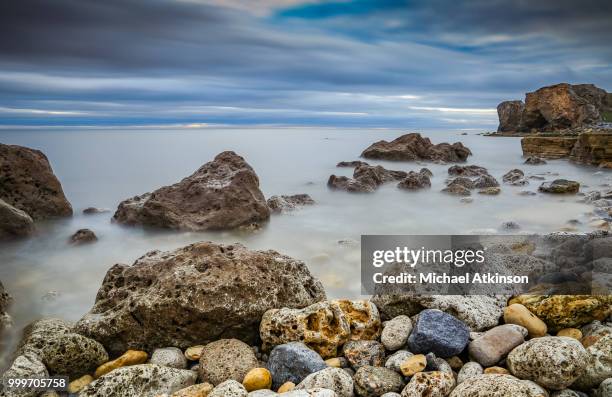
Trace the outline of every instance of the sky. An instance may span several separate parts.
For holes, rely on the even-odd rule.
[[[592,83],[612,92],[612,0],[470,0],[326,0],[18,0],[0,2],[0,127],[41,126],[169,126],[196,127],[237,125],[326,126],[331,127],[496,129],[497,123],[496,105],[503,100],[522,99],[526,92],[559,82]]]

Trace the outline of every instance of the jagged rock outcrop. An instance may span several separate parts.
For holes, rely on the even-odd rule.
[[[402,161],[410,161],[423,160],[439,162],[465,162],[468,156],[472,154],[470,150],[461,143],[457,142],[452,144],[446,143],[432,144],[429,138],[424,138],[418,133],[412,133],[403,135],[390,142],[382,140],[373,144],[364,150],[360,156],[371,159]]]
[[[117,264],[108,271],[96,298],[95,306],[75,326],[79,332],[101,342],[111,354],[118,354],[130,349],[148,350],[161,346],[175,346],[183,349],[198,344],[204,344],[222,338],[236,338],[252,344],[258,337],[261,317],[269,309],[282,307],[301,308],[325,299],[325,293],[320,282],[313,277],[304,263],[274,251],[251,251],[241,245],[222,245],[209,242],[201,242],[168,252],[153,251],[140,258],[131,266]]]
[[[72,216],[72,208],[65,196],[60,183],[54,173],[46,156],[40,151],[15,145],[0,144],[0,199],[5,201],[9,205],[27,213],[34,221],[57,217]]]
[[[228,229],[269,219],[270,211],[263,194],[259,188],[259,180],[254,170],[242,157],[231,151],[226,151],[217,155],[213,161],[205,164],[192,175],[173,185],[160,188],[151,193],[147,193],[121,202],[113,218],[116,222],[129,225],[142,225],[173,229],[196,230],[209,230]]]
[[[400,171],[388,170],[381,166],[360,165],[355,168],[353,174],[353,178],[342,176],[331,175],[328,180],[328,186],[333,189],[344,190],[350,192],[373,192],[382,184],[389,182],[402,180],[408,176],[408,172]]]
[[[525,108],[523,101],[517,100],[512,101],[506,101],[502,102],[497,106],[497,110],[499,121],[498,132],[515,132],[524,130],[523,121],[523,115]]]
[[[34,233],[34,223],[31,217],[27,213],[12,206],[0,199],[0,240],[10,239],[15,238],[28,236]]]

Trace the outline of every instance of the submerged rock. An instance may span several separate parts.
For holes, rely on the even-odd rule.
[[[431,172],[425,168],[419,172],[410,171],[407,176],[398,183],[397,187],[402,189],[409,190],[414,190],[431,187],[431,183],[430,176]]]
[[[4,329],[9,327],[12,323],[11,317],[7,313],[8,308],[12,301],[12,297],[6,292],[3,285],[0,280],[0,338]]]
[[[59,181],[54,174],[47,158],[41,151],[19,146],[0,144],[0,200],[28,214],[33,220],[37,221],[57,217],[72,216],[72,208],[65,196]]]
[[[524,164],[533,165],[542,165],[547,163],[545,160],[539,157],[535,156],[528,156],[524,162]]]
[[[488,170],[483,167],[475,165],[468,165],[464,166],[458,165],[453,165],[448,170],[448,174],[452,176],[474,177],[478,177],[482,175],[488,175]]]
[[[307,194],[297,194],[295,195],[290,195],[272,196],[267,200],[267,204],[270,209],[272,213],[280,213],[295,210],[303,206],[308,205],[312,205],[316,202]]]
[[[274,251],[251,251],[240,245],[224,245],[202,242],[168,252],[152,251],[139,259],[131,266],[117,264],[109,270],[98,293],[94,307],[75,325],[78,331],[103,343],[112,354],[119,354],[131,347],[149,351],[158,346],[174,346],[182,349],[216,340],[221,337],[238,339],[251,343],[258,339],[260,319],[268,309],[279,307],[304,307],[326,298],[323,287],[310,273],[305,264]]]
[[[557,194],[576,193],[579,191],[580,185],[578,182],[569,180],[561,179],[557,179],[551,182],[543,182],[539,188],[540,192]]]
[[[84,215],[94,215],[106,213],[110,212],[110,210],[105,208],[89,207],[87,207],[82,211]]]
[[[25,212],[14,207],[8,204],[0,198],[0,240],[10,239],[24,237],[32,235],[35,231],[33,219]]]
[[[349,178],[345,176],[341,176],[331,175],[328,180],[328,185],[330,188],[352,192],[373,192],[382,184],[389,182],[401,180],[407,177],[408,173],[401,171],[388,170],[381,166],[360,165],[356,167],[353,173],[353,178]]]
[[[370,165],[366,162],[360,161],[342,161],[336,164],[337,167],[350,167],[352,168],[357,167],[363,165]]]
[[[192,175],[173,185],[160,188],[151,193],[147,193],[121,202],[113,218],[116,222],[128,225],[142,225],[173,229],[200,230],[228,229],[255,222],[263,221],[269,219],[270,211],[263,195],[259,188],[259,180],[255,172],[245,160],[234,152],[226,151],[217,155],[213,161],[205,164]]]
[[[94,232],[89,229],[80,229],[71,236],[68,242],[73,245],[80,245],[92,243],[97,241],[98,239]]]
[[[390,142],[382,140],[373,144],[362,152],[361,156],[365,158],[385,160],[404,161],[411,161],[422,160],[452,162],[465,162],[471,151],[461,143],[457,142],[453,144],[443,143],[435,145],[427,138],[422,137],[419,133],[412,133],[401,136]]]

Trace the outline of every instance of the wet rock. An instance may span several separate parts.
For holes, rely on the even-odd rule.
[[[413,356],[413,353],[406,350],[399,350],[394,353],[388,357],[385,363],[385,367],[399,373],[401,372],[401,364]]]
[[[79,394],[79,397],[104,397],[108,396],[119,397],[146,396],[154,396],[165,393],[171,394],[194,384],[198,375],[192,371],[178,369],[150,364],[140,364],[131,366],[119,368],[99,378],[85,387]]]
[[[65,196],[59,181],[53,172],[46,156],[40,151],[19,146],[0,144],[0,197],[5,203],[26,213],[35,221],[58,217],[72,216],[72,208]]]
[[[332,390],[335,392],[338,397],[353,397],[353,379],[344,370],[337,368],[326,368],[309,375],[301,382],[296,386],[295,390],[304,390],[320,388]]]
[[[448,170],[448,174],[452,176],[474,177],[478,177],[484,175],[488,175],[488,170],[483,167],[475,165],[468,165],[464,166],[458,165],[452,165]]]
[[[187,361],[183,353],[180,349],[173,347],[169,347],[165,348],[159,348],[154,350],[151,356],[150,363],[179,369],[183,369],[187,368]]]
[[[431,372],[420,372],[414,375],[404,389],[401,394],[402,397],[444,397],[448,395],[455,385],[455,380],[453,375],[448,373],[437,371],[433,371]]]
[[[465,379],[450,393],[450,397],[479,397],[483,396],[492,397],[505,397],[509,396],[516,397],[542,397],[532,391],[529,385],[513,376],[509,375],[493,374],[487,375],[479,375]]]
[[[497,106],[497,110],[499,121],[498,132],[519,132],[524,130],[523,121],[523,115],[525,108],[525,104],[520,100],[515,100],[511,101],[506,101],[502,102]]]
[[[2,336],[2,332],[7,328],[11,326],[12,322],[12,318],[8,315],[7,311],[12,301],[12,297],[6,292],[3,285],[0,280],[0,337]]]
[[[192,346],[186,349],[184,353],[184,355],[187,360],[194,361],[199,361],[199,360],[201,356],[204,345],[195,345],[197,346]]]
[[[242,382],[249,371],[258,367],[258,361],[253,351],[250,346],[241,341],[234,339],[223,339],[207,344],[202,351],[199,366],[199,371],[200,379],[214,385],[218,385],[230,379],[235,381]]]
[[[539,157],[535,156],[528,156],[524,162],[524,164],[533,165],[542,165],[547,163],[545,160]]]
[[[469,343],[469,353],[472,358],[484,367],[489,367],[498,363],[511,351],[516,347],[524,342],[523,334],[515,327],[510,324],[497,326],[486,332],[480,337]]]
[[[610,151],[610,147],[612,147],[612,134],[590,133],[583,133],[578,136],[575,146],[574,145],[570,154],[570,160],[580,163],[598,166],[605,168],[612,168],[612,151]]]
[[[426,160],[433,161],[456,162],[464,162],[471,153],[469,149],[459,142],[453,144],[443,143],[435,145],[427,138],[423,138],[419,133],[412,133],[401,136],[390,142],[382,140],[373,144],[362,152],[361,156],[365,158],[385,160],[406,161]]]
[[[478,362],[470,361],[465,364],[459,371],[457,378],[457,384],[461,383],[470,378],[472,378],[483,374],[484,371],[482,366]]]
[[[401,189],[410,190],[416,190],[431,187],[431,182],[430,177],[427,173],[410,171],[407,176],[398,183],[397,187]]]
[[[400,349],[405,345],[412,330],[412,322],[409,316],[400,315],[387,322],[382,332],[381,341],[387,350],[394,351]]]
[[[525,176],[523,171],[519,169],[513,169],[503,175],[502,180],[505,183],[515,185],[524,185],[528,183],[524,178]]]
[[[105,208],[89,207],[87,208],[86,208],[82,211],[84,215],[94,215],[106,213],[110,212],[110,210]]]
[[[497,187],[487,187],[489,188],[482,189],[478,191],[479,194],[486,195],[497,195],[501,193],[501,188]]]
[[[97,241],[98,239],[94,232],[89,229],[80,229],[72,235],[69,240],[69,243],[73,245],[80,245],[89,244]]]
[[[259,180],[253,169],[244,159],[233,152],[227,151],[217,155],[213,161],[205,164],[192,175],[173,185],[160,188],[151,193],[147,193],[121,202],[113,218],[116,222],[128,225],[143,225],[173,229],[194,230],[198,231],[206,230],[229,229],[244,225],[269,219],[270,211],[263,195],[259,188]]]
[[[353,173],[353,178],[342,176],[331,175],[327,182],[330,188],[352,192],[373,192],[382,184],[389,182],[401,180],[407,177],[408,173],[401,171],[388,170],[381,166],[360,165],[356,167]]]
[[[352,168],[357,167],[363,165],[370,165],[366,162],[360,161],[341,161],[335,166],[340,167],[348,167]]]
[[[542,337],[529,340],[511,351],[506,360],[510,372],[519,378],[531,380],[549,389],[558,390],[564,389],[570,385],[583,374],[588,364],[589,355],[580,343],[573,339],[564,337]]]
[[[70,382],[68,386],[68,392],[71,393],[77,393],[88,385],[94,381],[94,378],[90,375],[88,374]]]
[[[312,205],[316,202],[307,194],[297,194],[295,195],[290,195],[272,196],[267,200],[267,204],[270,209],[272,213],[279,213],[291,211],[298,209],[306,205]]]
[[[602,327],[591,332],[588,332],[583,340],[583,345],[586,345],[586,350],[589,356],[585,372],[579,377],[572,387],[581,390],[587,391],[596,387],[607,378],[612,378],[612,327]],[[589,343],[584,342],[589,341]]]
[[[455,317],[438,310],[426,309],[419,314],[418,319],[408,340],[408,345],[412,353],[427,353],[432,352],[437,356],[444,358],[453,356],[461,353],[468,343],[469,339],[469,328],[462,322]]]
[[[506,299],[502,297],[476,296],[446,295],[415,295],[407,294],[405,295],[376,295],[371,299],[376,305],[384,318],[391,318],[401,315],[413,316],[419,313],[424,309],[438,309],[452,314],[467,325],[474,331],[478,331],[490,328],[497,325],[506,305]]]
[[[238,382],[234,380],[228,380],[217,386],[216,386],[208,396],[209,397],[245,397],[249,394],[244,387]]]
[[[471,194],[469,188],[459,184],[452,184],[441,190],[443,191],[442,192],[458,196],[470,196]]]
[[[348,341],[343,347],[343,355],[349,362],[352,367],[356,370],[363,366],[368,365],[382,367],[385,361],[385,350],[383,345],[379,341],[365,340]]]
[[[29,389],[29,390],[14,391],[10,394],[3,394],[4,386],[9,379],[22,378],[47,377],[49,376],[49,372],[38,356],[33,353],[24,353],[26,354],[16,356],[10,367],[2,375],[2,381],[0,384],[0,395],[5,395],[8,397],[37,397],[40,392]]]
[[[398,373],[383,367],[376,367],[367,365],[359,368],[356,372],[354,378],[354,388],[357,395],[363,397],[375,397],[383,395],[386,393],[400,392],[404,384],[402,377]]]
[[[148,358],[148,354],[143,351],[129,350],[117,358],[111,361],[105,363],[98,367],[95,372],[94,376],[98,378],[118,368],[134,365],[142,364],[146,362]]]
[[[249,371],[245,376],[242,382],[245,389],[249,392],[260,390],[270,389],[272,386],[272,378],[271,374],[267,369],[263,368],[254,368]]]
[[[509,231],[513,231],[520,230],[521,228],[519,224],[515,222],[511,221],[507,221],[507,222],[502,223],[501,228],[503,230]]]
[[[562,179],[557,179],[551,182],[545,182],[540,185],[539,190],[540,192],[558,194],[565,194],[578,193],[580,186],[579,182]]]
[[[5,240],[30,236],[34,233],[35,229],[33,220],[27,213],[12,206],[0,199],[0,240]]]
[[[612,378],[607,378],[609,379],[604,380],[597,389],[596,393],[595,394],[596,397],[607,397],[612,396]]]
[[[273,383],[273,389],[277,389],[286,382],[291,382],[297,385],[309,375],[328,367],[319,354],[312,350],[302,343],[298,342],[292,342],[276,346],[270,353],[267,365],[272,375]]]
[[[76,378],[93,371],[101,364],[108,361],[108,355],[103,346],[96,341],[73,332],[71,324],[59,319],[47,318],[33,322],[24,329],[22,338],[17,349],[16,356],[23,355],[33,355],[39,357],[48,370],[50,375],[61,375]]]
[[[168,252],[152,251],[139,259],[131,266],[117,264],[109,270],[98,293],[94,307],[75,325],[78,332],[101,342],[112,354],[121,354],[129,347],[149,350],[161,346],[173,346],[183,349],[198,343],[204,343],[218,339],[222,335],[227,338],[236,338],[253,344],[259,337],[259,324],[262,316],[267,310],[276,307],[303,307],[324,299],[325,295],[322,285],[312,277],[305,264],[274,251],[251,251],[239,244],[225,245],[202,242]]]
[[[565,158],[569,156],[578,139],[574,136],[528,136],[521,139],[521,144],[524,157],[525,156],[535,156],[553,159]]]
[[[491,188],[498,187],[499,185],[498,181],[492,176],[487,174],[485,175],[479,176],[478,178],[473,181],[473,187],[479,189]]]

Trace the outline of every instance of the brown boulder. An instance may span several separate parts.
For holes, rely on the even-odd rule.
[[[558,194],[574,193],[578,193],[580,186],[579,182],[569,180],[561,179],[557,179],[550,182],[545,182],[540,185],[539,190],[540,192]]]
[[[0,198],[10,205],[25,212],[36,221],[55,217],[72,216],[72,208],[65,196],[59,181],[54,174],[47,158],[41,151],[19,146],[0,144]]]
[[[323,287],[310,273],[304,263],[271,250],[265,251],[251,251],[240,245],[222,245],[209,242],[201,242],[169,252],[153,251],[140,258],[131,266],[117,264],[108,271],[97,295],[94,307],[75,325],[78,331],[103,343],[112,354],[122,353],[128,349],[150,350],[162,346],[175,346],[183,349],[198,344],[204,344],[222,338],[236,338],[252,344],[258,337],[260,319],[267,310],[280,307],[301,308],[325,299]]]
[[[205,164],[192,175],[173,185],[160,188],[151,193],[147,193],[121,202],[113,218],[117,222],[129,225],[143,225],[175,229],[196,230],[196,231],[234,228],[242,225],[269,219],[270,212],[263,195],[259,188],[259,181],[257,175],[248,163],[234,152],[226,151],[217,155],[213,161]]]
[[[303,206],[308,205],[312,205],[316,202],[307,194],[297,194],[295,195],[282,195],[278,196],[276,195],[271,197],[267,200],[267,204],[270,209],[272,213],[280,213],[295,210]]]
[[[400,171],[388,170],[381,166],[360,165],[355,168],[352,179],[345,176],[341,176],[331,175],[328,181],[328,185],[330,188],[352,192],[373,192],[382,184],[403,179],[408,176],[408,172]]]
[[[34,223],[31,217],[27,213],[12,206],[0,199],[0,240],[28,236],[34,233]]]
[[[338,165],[335,166],[340,167],[348,167],[352,168],[357,167],[363,165],[370,165],[366,162],[360,161],[356,160],[358,161],[342,161],[336,164]]]
[[[474,165],[460,166],[462,165],[453,165],[448,170],[448,174],[453,176],[476,177],[488,174],[488,170],[485,168],[480,166]]]
[[[453,144],[443,143],[433,145],[429,139],[423,137],[417,133],[411,133],[399,137],[390,142],[382,140],[371,145],[362,152],[361,156],[365,158],[385,160],[402,161],[409,161],[424,160],[442,162],[465,162],[471,151],[461,143],[457,142]]]
[[[514,101],[506,101],[501,103],[497,106],[497,110],[499,121],[498,132],[519,132],[524,130],[523,121],[523,115],[525,108],[524,101],[516,100]]]
[[[69,243],[73,245],[80,245],[92,243],[98,241],[97,237],[94,232],[89,229],[80,229],[72,235],[69,240]]]
[[[431,183],[430,176],[431,172],[425,168],[419,172],[410,171],[407,176],[398,183],[397,187],[401,189],[412,190],[416,190],[431,187]]]

